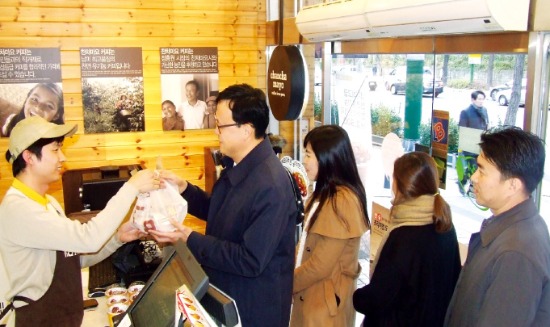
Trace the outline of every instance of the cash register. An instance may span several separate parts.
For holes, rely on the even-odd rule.
[[[173,327],[176,310],[176,304],[175,295],[176,289],[185,284],[217,325],[231,327],[240,325],[237,306],[234,300],[210,283],[208,277],[200,265],[196,260],[184,242],[179,241],[169,249],[163,260],[132,304],[125,313],[121,314],[113,319],[115,327]]]

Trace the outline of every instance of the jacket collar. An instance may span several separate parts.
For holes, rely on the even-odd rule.
[[[272,147],[270,142],[268,138],[263,138],[265,139],[261,142],[240,161],[239,164],[234,166],[233,163],[227,166],[227,177],[232,185],[236,185],[246,178],[251,171],[262,162],[270,155],[275,155]]]
[[[507,211],[497,216],[492,216],[490,219],[494,220],[480,231],[481,240],[483,247],[487,246],[509,227],[512,225],[524,220],[532,219],[538,212],[537,207],[530,196],[528,199],[519,204]]]

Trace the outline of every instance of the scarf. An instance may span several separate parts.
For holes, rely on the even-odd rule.
[[[392,207],[390,213],[390,225],[387,232],[383,236],[378,248],[377,252],[371,267],[371,277],[374,271],[385,243],[390,233],[395,229],[404,226],[421,226],[433,224],[434,195],[423,195]]]

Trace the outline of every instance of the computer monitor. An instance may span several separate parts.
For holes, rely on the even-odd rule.
[[[127,326],[128,317],[133,327],[172,327],[174,323],[175,309],[175,293],[177,288],[184,284],[187,285],[196,298],[200,300],[205,294],[208,288],[208,278],[204,271],[192,254],[185,243],[178,241],[171,250],[169,250],[162,262],[149,279],[137,298],[131,305],[121,319],[119,326]]]

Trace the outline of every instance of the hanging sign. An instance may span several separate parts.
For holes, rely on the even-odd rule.
[[[267,87],[269,103],[274,117],[278,120],[295,120],[300,116],[307,100],[306,90],[308,89],[306,65],[303,57],[299,49],[295,46],[277,46],[273,52],[269,63],[267,79],[268,83]]]

